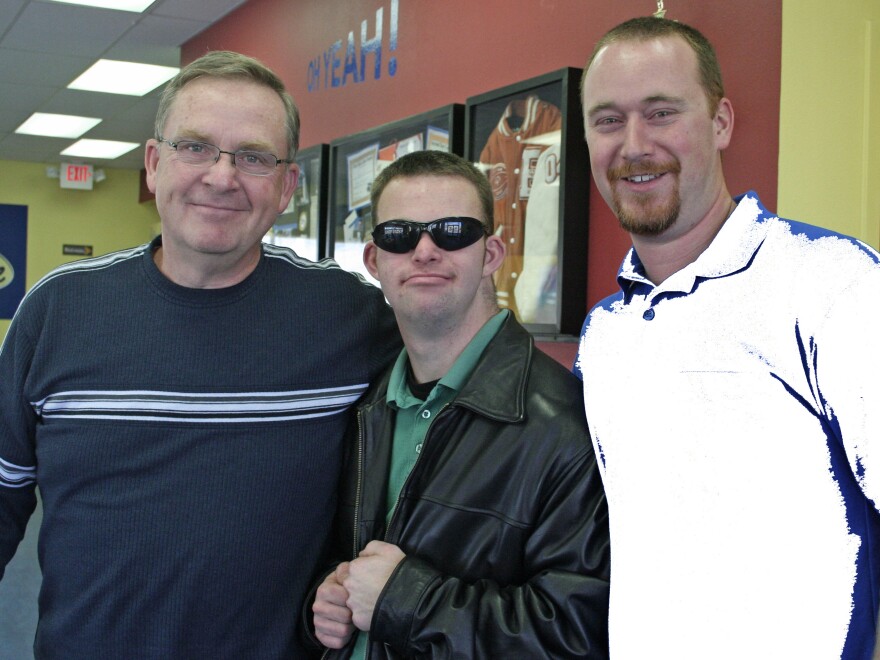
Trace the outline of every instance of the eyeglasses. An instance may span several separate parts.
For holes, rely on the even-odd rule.
[[[447,251],[454,251],[470,246],[490,233],[481,221],[470,217],[448,217],[438,219],[428,223],[423,223],[404,220],[392,220],[378,224],[372,233],[373,241],[379,249],[398,254],[404,254],[416,248],[423,232],[428,232],[436,246]]]
[[[176,151],[179,159],[185,163],[198,166],[209,166],[217,163],[222,153],[231,155],[234,167],[247,174],[257,176],[270,176],[274,171],[278,164],[290,164],[293,160],[283,160],[270,153],[243,149],[233,152],[225,151],[214,145],[202,142],[189,140],[171,141],[159,137],[158,141],[163,142]]]

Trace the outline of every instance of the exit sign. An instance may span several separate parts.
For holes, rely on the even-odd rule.
[[[61,163],[59,173],[60,184],[61,188],[91,190],[93,189],[94,176],[93,165]]]

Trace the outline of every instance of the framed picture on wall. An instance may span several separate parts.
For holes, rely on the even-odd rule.
[[[372,210],[370,204],[370,186],[382,168],[406,153],[430,149],[440,150],[463,155],[464,133],[464,104],[451,104],[446,106],[331,141],[329,146],[330,172],[329,196],[330,202],[327,216],[326,255],[335,259],[342,268],[359,273],[369,280],[378,284],[367,272],[362,261],[364,243],[370,238],[372,223]]]
[[[324,257],[325,244],[323,240],[327,214],[327,193],[329,161],[328,157],[329,145],[320,144],[299,151],[295,159],[300,171],[296,189],[285,211],[281,214],[264,240],[269,243],[288,247],[294,250],[299,256],[312,260],[318,260]]]
[[[544,340],[578,335],[586,312],[586,269],[588,229],[589,165],[579,98],[580,69],[566,68],[466,99],[465,156],[485,172],[491,183],[495,199],[495,230],[507,247],[505,262],[495,276],[499,305],[511,309],[530,332]]]

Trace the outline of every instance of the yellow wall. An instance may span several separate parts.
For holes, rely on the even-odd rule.
[[[95,256],[144,243],[152,238],[159,220],[154,203],[138,203],[139,173],[134,171],[103,168],[107,179],[95,185],[92,191],[61,189],[58,179],[46,178],[46,165],[35,163],[0,161],[0,204],[14,204],[28,206],[28,233],[26,290],[54,267],[79,258],[62,255],[62,245],[93,245]],[[0,341],[4,337],[10,321],[0,319]]]
[[[778,211],[779,215],[823,226],[861,239],[880,249],[880,0],[847,0],[841,3],[822,0],[783,0]]]

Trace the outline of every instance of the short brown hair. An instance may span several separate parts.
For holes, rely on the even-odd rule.
[[[645,41],[658,38],[673,37],[680,37],[690,46],[696,55],[701,84],[708,100],[710,113],[714,114],[720,100],[725,96],[720,68],[714,48],[705,36],[694,28],[683,23],[663,18],[647,16],[630,19],[609,30],[597,43],[588,61],[581,79],[581,98],[583,98],[584,80],[598,53],[604,47],[616,42],[625,41]]]
[[[486,175],[465,159],[452,153],[430,150],[406,154],[383,169],[373,182],[371,189],[372,214],[374,225],[380,222],[376,215],[380,198],[385,188],[393,179],[420,176],[446,176],[463,178],[473,185],[478,196],[484,217],[480,219],[491,234],[494,224],[494,199],[490,183]]]
[[[292,159],[298,150],[299,142],[300,123],[298,110],[280,78],[267,67],[256,59],[231,51],[212,51],[195,60],[183,68],[167,85],[161,95],[155,123],[155,137],[160,139],[172,105],[181,89],[187,84],[198,78],[205,77],[246,80],[267,86],[276,92],[282,101],[285,109],[288,152],[285,158]]]

